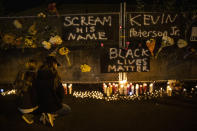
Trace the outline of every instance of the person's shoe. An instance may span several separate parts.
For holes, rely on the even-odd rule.
[[[47,119],[51,126],[53,127],[54,125],[55,116],[53,114],[47,113],[48,119]]]
[[[48,122],[52,127],[54,126],[54,122],[55,118],[56,115],[48,113],[42,113],[41,118],[40,116],[40,120],[44,125]]]
[[[40,120],[45,126],[47,119],[47,117],[45,113],[42,113],[41,118],[40,116]]]
[[[22,114],[22,118],[26,123],[30,124],[33,124],[34,123],[33,116],[34,115],[28,114],[24,114],[23,116]]]

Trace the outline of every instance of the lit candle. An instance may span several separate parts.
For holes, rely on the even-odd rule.
[[[132,85],[131,90],[132,90],[132,94],[136,93],[135,92],[135,87],[136,86]]]
[[[172,96],[172,89],[170,87],[169,92],[169,96]]]
[[[128,85],[124,84],[124,95],[127,95],[127,86]]]
[[[187,91],[184,87],[183,92],[183,94],[186,95],[186,91]]]
[[[112,85],[110,83],[109,88],[109,92],[111,96],[112,93]]]
[[[115,94],[119,93],[118,92],[118,84],[115,84]]]
[[[121,83],[119,90],[120,95],[124,94],[123,93],[123,89],[124,87]]]
[[[160,95],[162,98],[163,94],[163,88],[161,86],[160,91]]]
[[[127,94],[128,96],[131,90],[130,84],[127,84]]]
[[[115,88],[115,83],[113,83],[112,86],[112,93],[115,93],[116,88],[115,90],[116,86]]]
[[[168,96],[172,96],[172,90],[169,84],[167,87],[167,94]]]
[[[193,94],[195,90],[194,88],[191,88],[191,93]]]
[[[139,93],[139,84],[136,84],[136,94],[138,97]]]
[[[143,88],[145,94],[147,91],[147,83],[143,83]]]
[[[68,88],[69,88],[69,94],[72,94],[72,84],[70,84]]]
[[[140,84],[139,90],[140,88],[140,94],[143,94],[143,86]]]
[[[149,88],[149,92],[152,93],[153,91],[153,83],[150,83]]]
[[[107,95],[109,98],[110,94],[110,87],[107,87]]]
[[[65,94],[67,94],[67,84],[62,84],[64,89]]]
[[[105,95],[107,92],[107,86],[104,82],[103,85],[103,89]]]

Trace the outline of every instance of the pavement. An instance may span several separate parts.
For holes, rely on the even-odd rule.
[[[135,131],[133,130],[140,131],[197,131],[197,97],[190,98],[176,97],[167,97],[159,98],[151,100],[131,101],[110,101],[90,99],[85,99],[77,98],[68,95],[64,97],[64,102],[72,108],[72,112],[62,117],[56,118],[53,128],[48,125],[44,125],[39,122],[39,114],[35,115],[35,121],[33,124],[29,125],[21,119],[21,114],[17,110],[16,101],[16,96],[12,95],[6,96],[0,96],[0,101],[1,105],[0,112],[0,131],[60,131]]]

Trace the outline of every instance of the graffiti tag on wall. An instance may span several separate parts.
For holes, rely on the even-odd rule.
[[[127,24],[129,28],[128,29],[128,37],[129,39],[136,38],[154,38],[166,36],[177,37],[181,36],[182,32],[180,27],[181,27],[183,21],[179,21],[182,19],[180,15],[175,13],[176,14],[164,13],[151,13],[145,12],[147,13],[128,13],[128,22]]]
[[[118,48],[109,48],[109,49],[102,53],[101,60],[101,72],[105,73],[118,72],[148,72],[150,69],[150,61],[149,56],[150,58],[150,53],[148,49],[143,48],[139,48],[131,49],[130,48],[126,50]]]
[[[114,28],[115,27],[117,26],[118,27],[118,25],[116,25],[114,21],[118,21],[118,15],[77,15],[75,16],[65,16],[63,20],[64,35],[63,38],[67,41],[79,41],[83,40],[86,41],[95,41],[100,40],[105,41],[109,40],[113,40],[117,37],[114,34],[114,30],[118,28]]]

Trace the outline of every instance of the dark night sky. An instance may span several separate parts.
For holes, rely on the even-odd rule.
[[[3,7],[5,12],[9,12],[18,11],[26,10],[26,9],[35,7],[41,5],[47,5],[52,2],[56,2],[57,6],[59,5],[57,4],[91,4],[102,3],[106,4],[117,3],[117,4],[121,2],[123,0],[0,0],[1,7]]]
[[[136,4],[136,1],[142,1],[146,4],[150,5],[154,3],[163,4],[166,2],[164,1],[174,1],[172,0],[0,0],[0,9],[2,6],[6,14],[7,13],[17,11],[21,11],[41,5],[48,5],[50,3],[55,1],[57,4],[58,7],[58,4],[98,4],[96,3],[103,4],[118,4],[123,1],[125,1],[129,4]],[[197,7],[197,0],[174,0],[175,2],[175,6],[184,5],[184,6],[191,5],[196,5]]]

